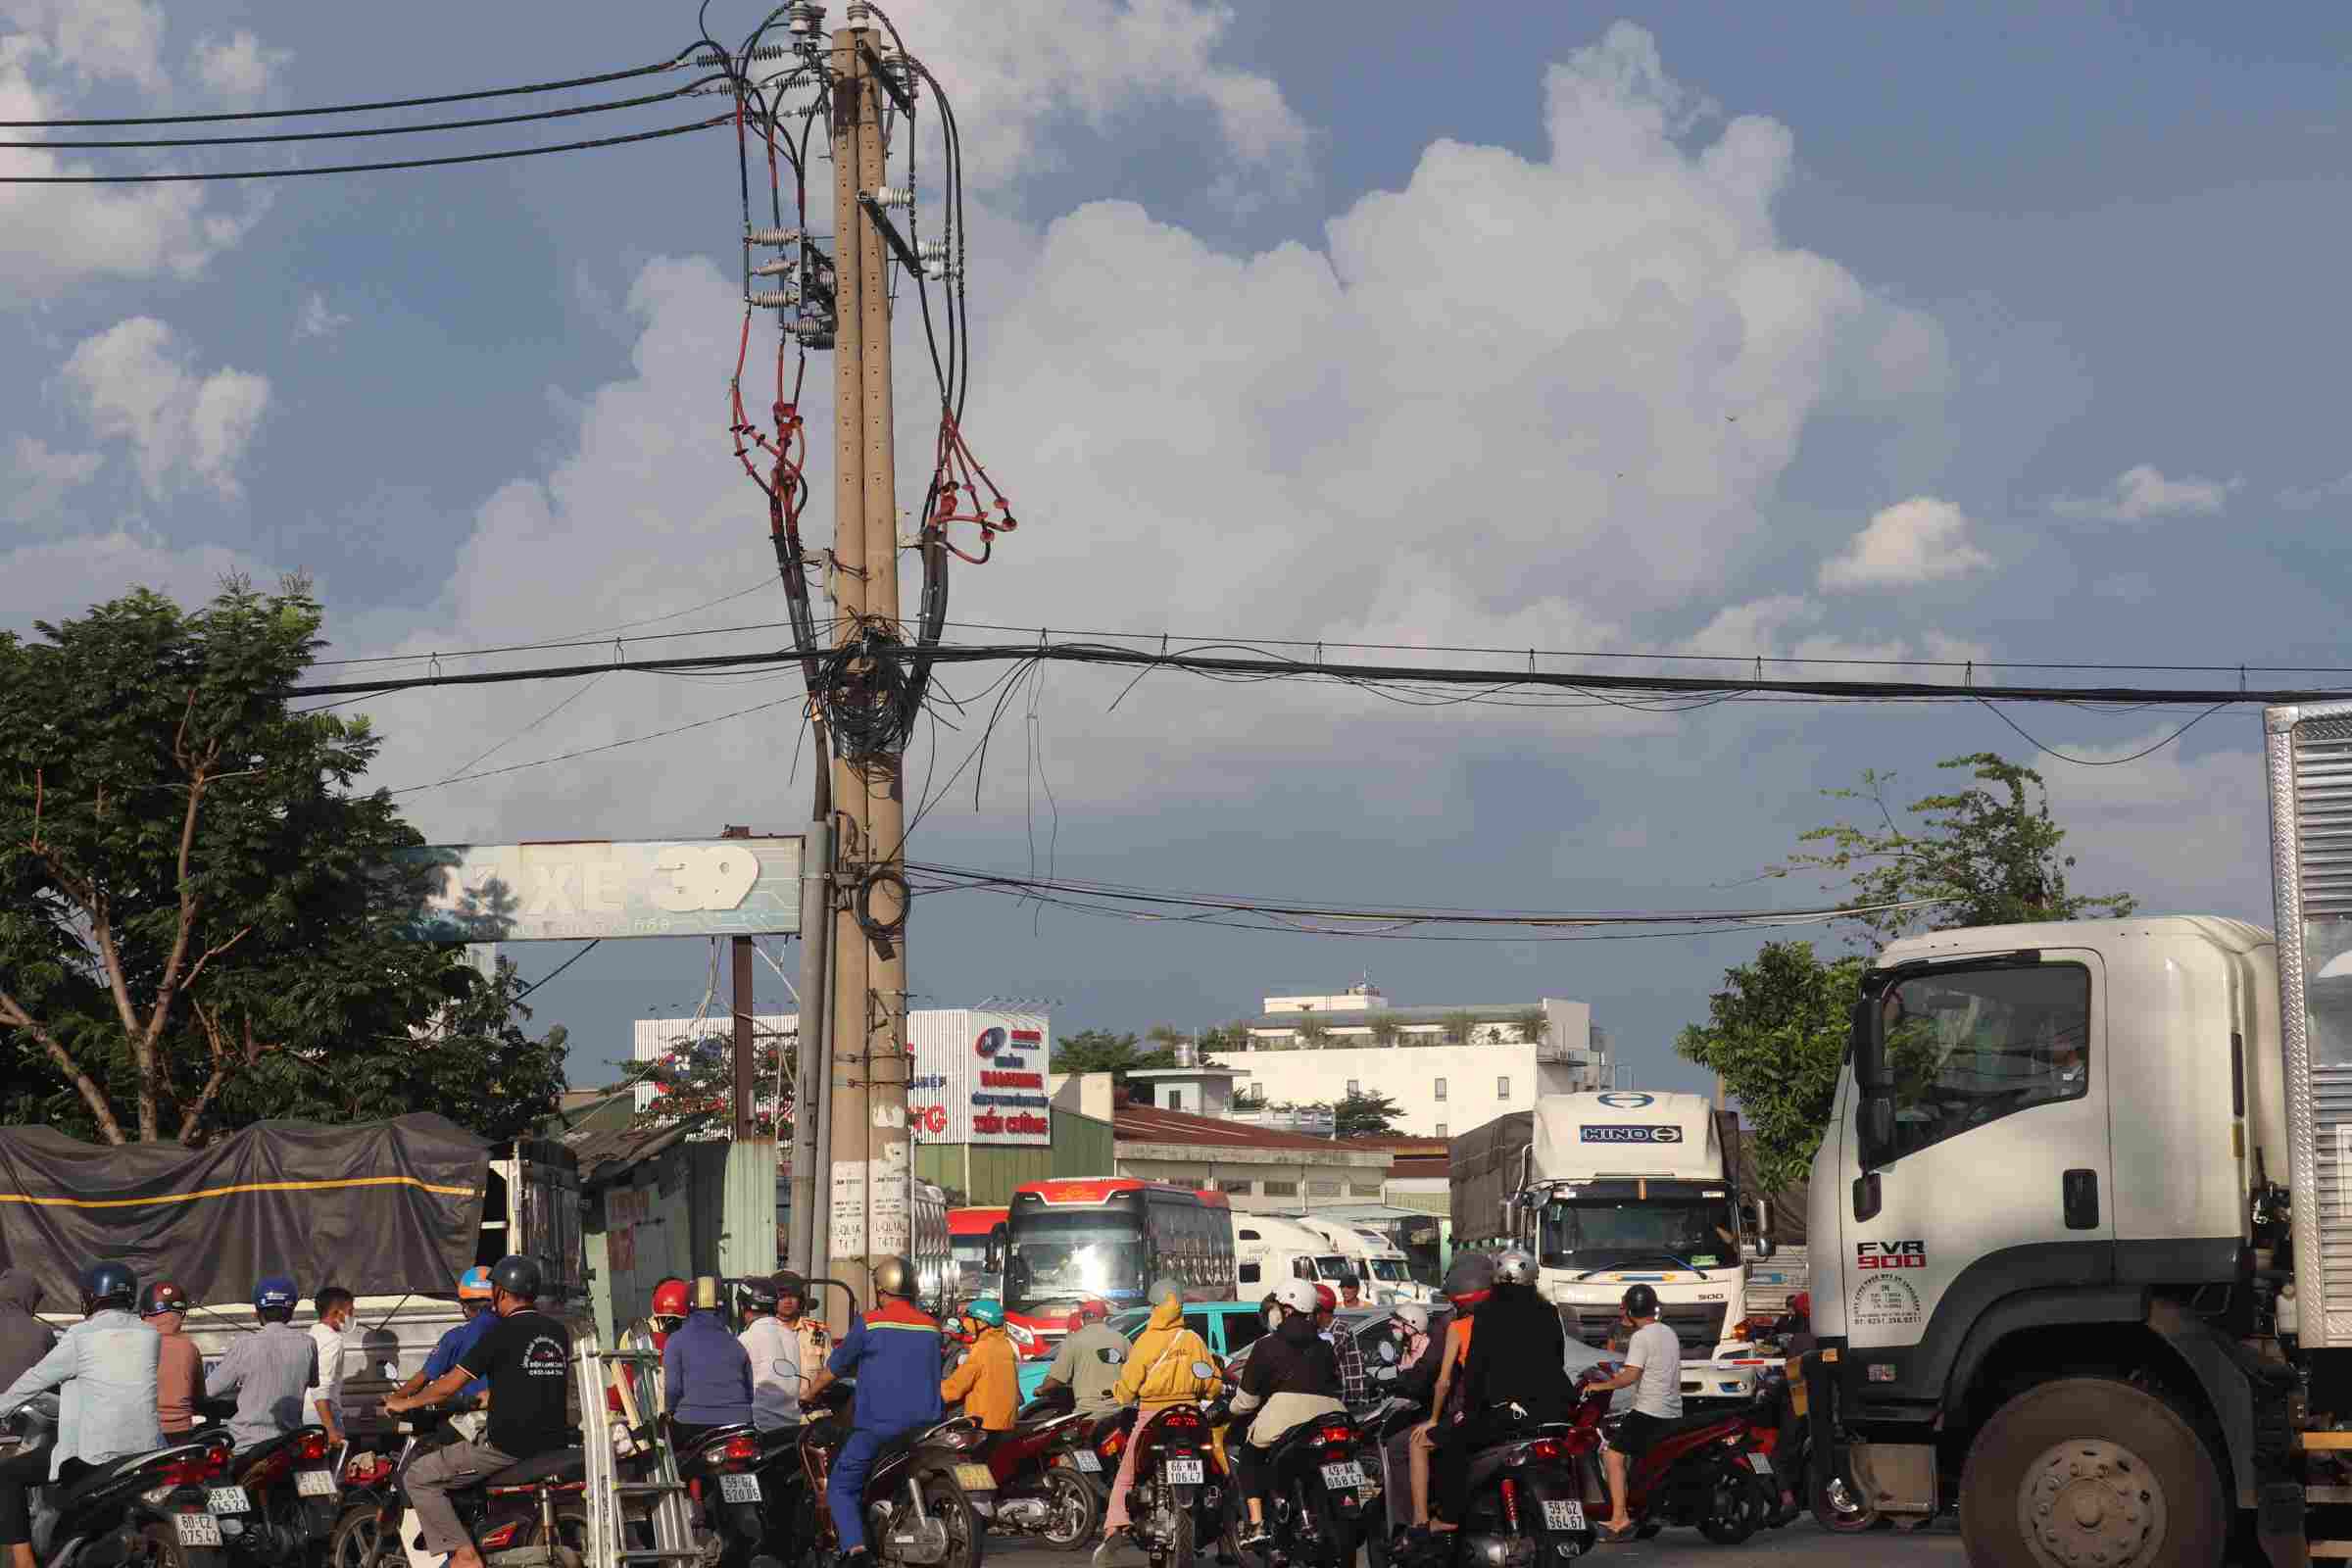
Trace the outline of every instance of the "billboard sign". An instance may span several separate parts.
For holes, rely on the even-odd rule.
[[[914,1061],[908,1096],[909,1130],[924,1142],[1009,1147],[1043,1147],[1051,1144],[1051,1118],[1047,1097],[1051,1027],[1045,1014],[946,1009],[908,1014]]]
[[[790,935],[799,932],[802,840],[792,837],[624,842],[594,841],[424,847],[405,854],[395,874],[415,876],[418,906],[408,932],[416,940],[461,943],[643,937]]]

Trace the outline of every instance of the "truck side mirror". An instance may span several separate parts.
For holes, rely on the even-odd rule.
[[[1770,1234],[1768,1200],[1762,1198],[1750,1199],[1754,1223],[1754,1249],[1758,1260],[1768,1260],[1774,1256],[1776,1249]]]
[[[1883,1034],[1878,1025],[1879,993],[1866,991],[1853,1006],[1850,1031],[1851,1051],[1856,1084],[1866,1095],[1890,1091],[1893,1087],[1892,1074],[1887,1064]]]
[[[1894,1102],[1891,1091],[1883,1089],[1866,1093],[1859,1105],[1857,1123],[1859,1164],[1865,1171],[1884,1164],[1893,1147],[1895,1134]]]

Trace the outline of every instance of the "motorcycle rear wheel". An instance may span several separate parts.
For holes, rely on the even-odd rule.
[[[1048,1548],[1072,1552],[1088,1545],[1097,1532],[1104,1509],[1104,1497],[1080,1472],[1057,1468],[1047,1473],[1045,1480],[1051,1524],[1039,1538]]]
[[[330,1534],[325,1556],[325,1568],[387,1568],[394,1560],[405,1556],[396,1539],[388,1538],[380,1523],[380,1504],[368,1503],[347,1509]]]

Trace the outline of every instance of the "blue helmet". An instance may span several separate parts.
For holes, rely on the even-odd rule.
[[[966,1309],[966,1315],[988,1327],[1003,1327],[1005,1322],[1005,1310],[1001,1300],[991,1298],[982,1298],[972,1301]]]
[[[114,1262],[100,1262],[86,1269],[80,1282],[84,1313],[93,1313],[105,1306],[128,1310],[136,1298],[138,1288],[135,1276],[127,1266]]]
[[[284,1276],[273,1275],[262,1278],[254,1287],[253,1305],[257,1312],[273,1308],[292,1308],[297,1301],[298,1292],[293,1280]]]

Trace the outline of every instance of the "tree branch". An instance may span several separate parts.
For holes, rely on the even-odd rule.
[[[0,1022],[24,1032],[41,1045],[59,1068],[73,1084],[92,1112],[104,1137],[112,1144],[121,1145],[127,1141],[103,1092],[61,1044],[6,990],[0,988]]]
[[[160,1136],[160,1074],[157,1067],[157,1046],[182,982],[182,970],[203,906],[190,879],[190,866],[203,799],[219,750],[217,743],[196,753],[188,746],[188,727],[197,698],[192,690],[173,741],[173,757],[189,779],[175,864],[179,909],[173,941],[158,980],[152,1008],[144,1026],[133,1024],[130,1038],[138,1078],[138,1113],[142,1139],[152,1140]]]

